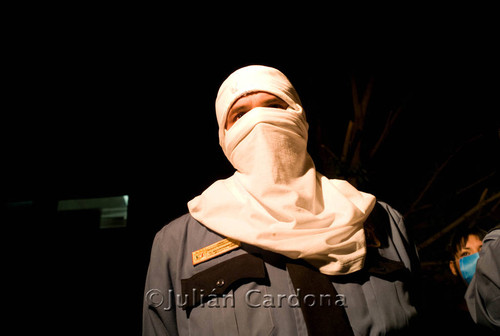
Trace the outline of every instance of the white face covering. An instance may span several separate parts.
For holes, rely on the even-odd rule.
[[[189,202],[188,207],[192,216],[207,227],[222,235],[296,259],[303,258],[325,274],[335,275],[352,273],[362,268],[366,251],[363,224],[375,204],[375,197],[357,190],[346,181],[328,179],[316,171],[312,160],[307,151],[307,134],[308,126],[298,96],[287,78],[276,69],[259,66],[250,66],[236,71],[224,82],[219,91],[216,106],[219,128],[220,143],[226,155],[236,170],[235,174],[227,179],[217,181],[200,195]],[[224,127],[228,111],[237,99],[246,94],[257,91],[275,94],[290,106],[286,109],[257,107],[249,111],[226,132]]]

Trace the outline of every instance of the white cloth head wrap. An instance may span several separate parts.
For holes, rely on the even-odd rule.
[[[216,109],[221,147],[236,171],[230,178],[217,181],[187,204],[192,216],[204,225],[221,235],[296,259],[303,258],[325,274],[336,275],[352,273],[363,267],[366,250],[363,224],[375,205],[375,196],[359,191],[347,182],[340,180],[330,180],[316,171],[312,160],[307,151],[307,135],[308,125],[298,95],[289,80],[279,71],[273,68],[261,66],[249,66],[238,70],[228,77],[219,90],[216,102]],[[290,106],[285,110],[275,108],[257,107],[249,111],[226,132],[225,125],[228,112],[237,99],[252,92],[267,92],[279,97]]]
[[[301,105],[300,99],[294,88],[285,75],[276,69],[257,65],[253,65],[236,70],[221,86],[218,92],[216,103],[216,114],[219,127],[219,137],[221,146],[225,152],[224,142],[225,134],[225,125],[228,112],[234,103],[241,97],[253,92],[266,92],[271,93],[280,98],[293,108],[298,107],[295,105]]]

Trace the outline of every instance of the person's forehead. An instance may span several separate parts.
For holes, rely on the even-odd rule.
[[[466,247],[473,246],[475,246],[481,244],[481,241],[478,236],[474,235],[469,235],[467,240]]]

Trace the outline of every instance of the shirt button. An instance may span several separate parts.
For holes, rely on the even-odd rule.
[[[222,279],[218,279],[220,280],[217,280],[216,285],[218,287],[222,287],[225,283],[226,282]]]

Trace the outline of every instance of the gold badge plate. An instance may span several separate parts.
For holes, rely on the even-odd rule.
[[[227,238],[193,252],[192,253],[192,257],[193,265],[196,265],[237,248],[240,246],[240,242],[238,241]]]

